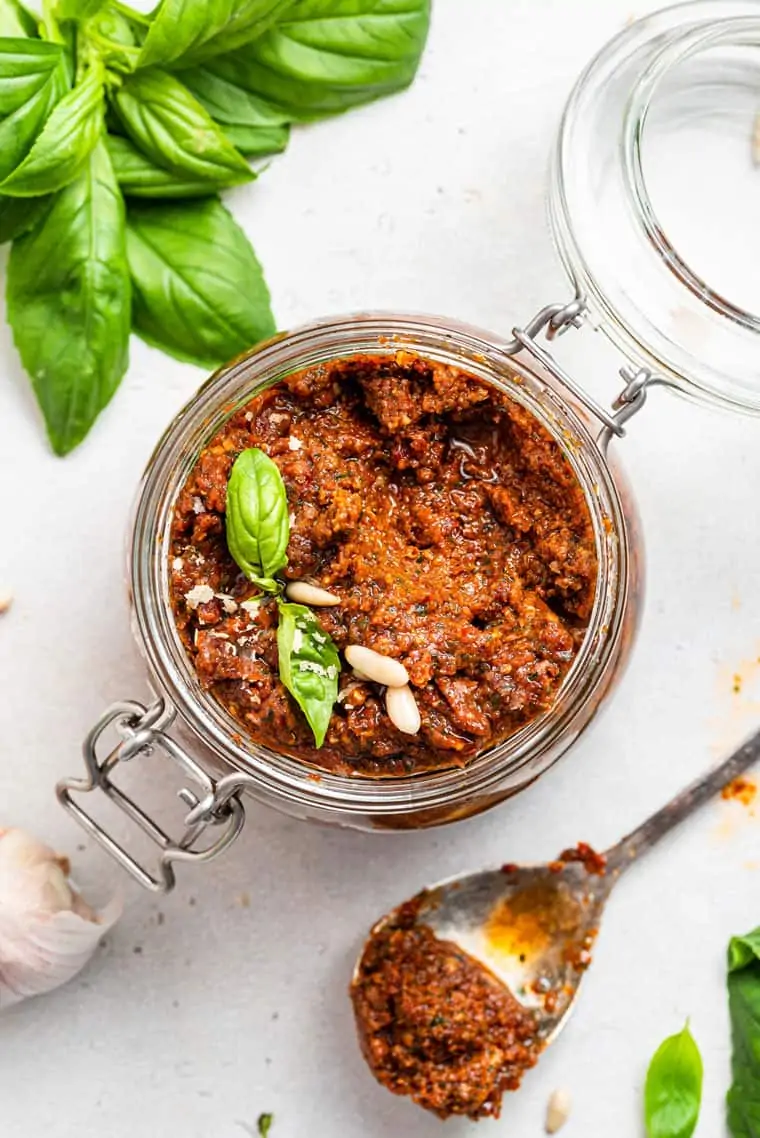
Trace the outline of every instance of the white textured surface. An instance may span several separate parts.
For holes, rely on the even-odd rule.
[[[429,879],[496,860],[545,860],[580,837],[603,847],[658,805],[760,718],[750,696],[760,648],[759,423],[706,411],[656,392],[624,445],[625,462],[636,487],[648,541],[649,591],[641,635],[629,675],[595,731],[535,788],[496,812],[452,829],[382,838],[309,827],[253,805],[245,836],[223,861],[183,875],[175,895],[159,904],[127,885],[127,913],[86,975],[52,996],[18,1008],[0,1021],[0,1131],[4,1138],[233,1138],[252,1133],[260,1111],[275,1111],[274,1138],[434,1137],[441,1124],[375,1086],[357,1053],[345,990],[354,956],[372,919]],[[631,16],[655,6],[621,0],[436,0],[433,33],[419,81],[410,93],[295,135],[291,148],[255,187],[235,192],[231,201],[265,263],[280,325],[363,306],[438,311],[501,331],[567,292],[544,222],[544,176],[549,144],[570,83],[590,55]],[[79,769],[78,741],[109,700],[145,694],[143,671],[130,635],[122,577],[122,550],[128,511],[142,467],[163,427],[193,391],[201,374],[135,342],[129,378],[85,446],[64,463],[49,456],[6,329],[0,341],[0,462],[3,476],[0,583],[15,593],[14,609],[0,620],[0,822],[26,826],[73,853],[76,876],[96,899],[109,893],[119,875],[64,817],[52,797],[55,779]],[[705,1057],[705,1100],[699,1134],[724,1134],[722,1103],[728,1080],[728,1030],[722,961],[728,936],[760,924],[759,823],[740,806],[712,805],[627,879],[612,902],[576,1018],[495,1123],[479,1124],[483,1135],[539,1136],[551,1090],[569,1087],[575,1103],[566,1138],[640,1138],[642,1078],[654,1047],[689,1016]],[[598,392],[613,395],[616,360],[600,339],[587,332],[561,348]],[[149,801],[170,802],[173,787],[135,771],[135,785]],[[470,1123],[450,1122],[446,1135],[471,1133]],[[732,695],[732,673],[746,677],[743,695]]]

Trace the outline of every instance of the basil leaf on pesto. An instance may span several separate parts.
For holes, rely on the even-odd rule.
[[[289,534],[288,505],[285,487],[276,464],[259,448],[249,448],[241,453],[233,464],[227,487],[226,518],[226,533],[228,549],[237,564],[248,578],[263,587],[266,580],[273,578],[286,565]]]
[[[338,678],[340,671],[340,661],[337,649],[331,638],[320,626],[310,609],[303,605],[279,602],[279,621],[277,637],[280,679],[302,710],[312,730],[318,749],[323,744],[338,692]]]
[[[648,1138],[691,1138],[698,1120],[701,1101],[703,1068],[700,1053],[687,1024],[681,1032],[665,1039],[653,1056],[647,1074],[645,1088],[645,1119]]]
[[[731,938],[728,951],[728,975],[727,979],[732,1043],[732,1083],[727,1095],[727,1118],[728,1128],[733,1138],[760,1138],[760,927],[745,935]]]

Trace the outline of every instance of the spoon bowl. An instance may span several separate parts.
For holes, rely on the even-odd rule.
[[[536,1034],[543,1048],[555,1039],[570,1014],[579,986],[591,959],[591,950],[613,880],[598,872],[591,872],[582,861],[557,862],[551,864],[519,867],[511,865],[444,880],[424,890],[413,900],[414,923],[431,929],[439,940],[455,944],[502,982],[536,1020]],[[370,937],[386,926],[398,923],[401,908],[386,915],[372,930]]]
[[[439,939],[455,943],[504,983],[516,999],[536,1017],[538,1038],[544,1046],[553,1041],[565,1023],[590,960],[602,913],[611,887],[610,879],[592,872],[579,862],[519,867],[508,866],[442,882],[426,890],[420,898],[415,922],[430,927]]]

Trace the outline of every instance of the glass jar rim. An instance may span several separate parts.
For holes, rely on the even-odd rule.
[[[370,814],[377,817],[451,806],[497,786],[506,776],[529,766],[593,697],[608,661],[615,656],[628,600],[629,533],[616,483],[605,457],[581,415],[538,372],[507,356],[504,342],[471,326],[426,317],[387,313],[370,313],[318,321],[272,339],[213,375],[177,415],[158,444],[146,470],[134,511],[128,562],[133,611],[133,628],[156,685],[169,699],[192,734],[228,766],[250,776],[264,799],[287,798],[292,807],[319,805],[327,811]],[[240,726],[199,683],[176,629],[169,599],[170,524],[175,500],[199,452],[232,412],[279,378],[309,365],[361,354],[390,354],[401,349],[463,368],[508,394],[531,412],[561,446],[585,494],[593,522],[599,565],[595,604],[586,636],[551,708],[500,745],[481,753],[465,767],[394,778],[348,777],[325,772],[241,737]]]
[[[593,323],[636,365],[653,370],[664,383],[693,399],[756,414],[760,413],[760,376],[756,363],[760,349],[760,320],[757,313],[726,298],[724,291],[701,278],[659,222],[643,172],[642,148],[652,104],[666,77],[672,79],[682,63],[701,59],[707,77],[718,64],[709,53],[720,46],[754,48],[752,68],[760,73],[760,3],[756,0],[694,0],[662,9],[631,24],[605,44],[580,75],[566,103],[551,164],[549,207],[553,235],[562,261],[578,294],[587,298]],[[747,154],[752,124],[747,120]]]

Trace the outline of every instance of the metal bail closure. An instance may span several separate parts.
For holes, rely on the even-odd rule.
[[[87,777],[62,780],[55,789],[59,801],[85,831],[144,887],[156,893],[168,893],[175,885],[174,862],[207,862],[218,856],[237,838],[245,823],[245,810],[240,795],[250,781],[247,775],[234,774],[215,780],[165,731],[174,718],[174,711],[169,709],[162,698],[147,707],[134,701],[119,702],[108,708],[85,738],[82,748]],[[156,752],[161,753],[179,767],[183,775],[191,780],[200,791],[183,786],[177,795],[190,809],[185,821],[185,831],[178,840],[173,839],[131,798],[113,783],[111,776],[120,763]],[[96,791],[100,791],[141,829],[161,851],[156,873],[150,872],[94,819],[72,796]],[[112,725],[122,740],[107,754],[99,757],[98,745],[106,729]],[[220,829],[213,841],[205,846],[199,842],[207,828]]]
[[[543,330],[549,342],[569,329],[581,327],[588,313],[588,304],[583,296],[577,295],[569,303],[545,306],[523,329],[513,328],[513,339],[505,347],[506,354],[512,356],[524,351],[530,355],[571,392],[590,413],[603,424],[597,442],[600,449],[605,453],[613,437],[623,438],[626,433],[624,424],[643,407],[649,386],[666,385],[668,381],[645,368],[634,369],[627,365],[621,368],[619,373],[626,385],[613,404],[613,410],[609,411],[580,386],[557,361],[554,356],[540,345],[536,339]]]

